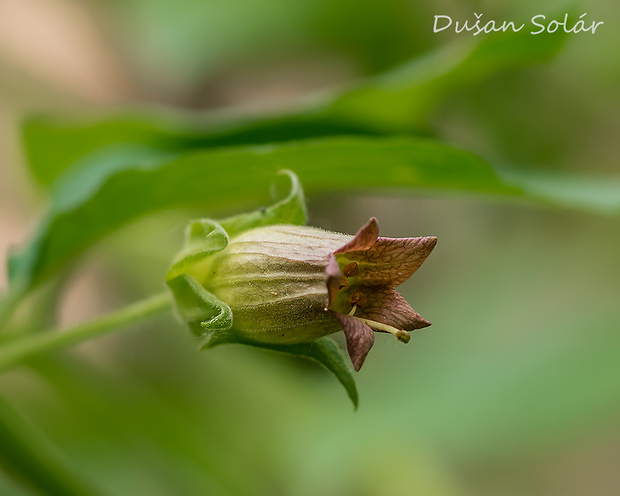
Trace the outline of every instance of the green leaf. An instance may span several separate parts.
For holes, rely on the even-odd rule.
[[[8,401],[0,396],[0,462],[4,473],[38,494],[43,494],[53,496],[92,496],[101,494],[97,488],[93,487],[71,468],[50,442],[17,411],[13,407]]]
[[[500,33],[464,42],[460,39],[456,44],[448,45],[402,65],[391,71],[366,81],[334,98],[326,107],[325,112],[332,119],[343,122],[354,120],[360,125],[375,132],[390,133],[413,131],[425,125],[429,116],[447,95],[460,88],[488,78],[494,74],[550,60],[561,48],[567,36],[563,33],[545,34],[539,39],[523,29],[519,32]]]
[[[533,36],[523,30],[517,33],[501,33],[441,47],[379,76],[364,80],[343,90],[316,98],[313,104],[301,106],[282,115],[248,116],[238,117],[235,113],[197,118],[169,112],[139,111],[124,111],[116,115],[79,121],[44,117],[32,117],[23,124],[23,136],[27,158],[34,176],[41,184],[49,184],[78,160],[108,146],[130,146],[168,154],[203,148],[279,142],[339,135],[374,135],[415,130],[426,123],[428,116],[447,95],[460,87],[471,84],[497,73],[549,60],[562,46],[567,36],[558,33]]]
[[[73,185],[74,189],[64,188],[66,195],[54,201],[32,242],[22,253],[11,257],[9,261],[9,274],[11,285],[23,280],[29,286],[44,280],[94,242],[121,225],[144,214],[172,207],[223,208],[259,200],[267,189],[275,173],[285,164],[303,177],[306,187],[317,189],[386,186],[427,186],[443,188],[506,190],[486,164],[469,153],[458,151],[433,142],[414,140],[366,140],[358,138],[330,140],[312,142],[196,152],[165,162],[127,164],[124,170],[115,170],[106,178],[80,186],[69,173],[63,179]]]
[[[30,287],[44,280],[63,267],[96,241],[126,223],[146,214],[174,207],[219,209],[261,201],[275,174],[285,165],[298,174],[307,191],[358,191],[362,189],[368,192],[427,190],[450,192],[484,193],[496,196],[519,197],[585,210],[617,214],[620,210],[620,191],[606,184],[605,179],[592,180],[586,196],[580,188],[578,180],[566,185],[561,197],[545,188],[537,189],[534,173],[529,183],[524,182],[525,171],[518,182],[502,169],[494,168],[484,160],[470,153],[429,140],[406,138],[359,138],[338,138],[299,143],[203,151],[149,164],[127,164],[125,170],[116,170],[108,177],[82,190],[67,190],[65,199],[54,202],[30,243],[22,252],[11,257],[9,263],[10,285]],[[599,200],[598,193],[603,188],[606,192],[604,204]],[[561,180],[566,176],[558,171],[553,177]]]
[[[178,112],[144,109],[140,112],[123,110],[115,114],[80,120],[42,116],[32,116],[25,120],[22,131],[25,150],[30,168],[35,178],[42,184],[48,185],[79,160],[86,159],[90,160],[91,154],[111,146],[134,147],[164,154],[179,153],[198,149],[278,142],[337,135],[377,134],[353,121],[349,123],[339,122],[312,109],[301,109],[282,115],[231,117],[206,116],[199,120],[189,116],[182,117]]]
[[[562,173],[543,169],[508,167],[504,166],[497,171],[505,182],[515,185],[528,196],[538,198],[542,201],[551,205],[562,206],[568,208],[594,211],[605,214],[620,214],[620,175],[603,176],[587,175],[567,171]]]
[[[211,335],[204,345],[203,350],[224,344],[241,344],[290,354],[313,360],[318,362],[335,375],[344,387],[356,409],[358,406],[358,394],[353,371],[349,363],[349,359],[343,355],[339,347],[331,338],[325,337],[310,343],[303,343],[292,345],[280,345],[255,342],[243,338],[232,331],[226,332],[216,332]]]
[[[183,274],[165,281],[174,296],[178,315],[190,328],[196,337],[202,337],[211,331],[225,331],[231,328],[233,320],[232,310],[226,304],[207,291],[191,276],[187,274]]]

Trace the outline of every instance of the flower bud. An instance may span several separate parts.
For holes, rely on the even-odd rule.
[[[237,332],[255,341],[284,344],[307,342],[340,330],[340,325],[330,312],[325,311],[329,303],[326,268],[331,253],[351,239],[351,237],[310,227],[286,225],[276,225],[248,231],[232,239],[226,248],[212,256],[203,280],[199,282],[211,293],[229,306],[232,311],[234,327]]]
[[[349,354],[356,370],[360,368],[374,342],[374,331],[391,333],[404,343],[409,342],[409,331],[430,325],[393,288],[407,279],[418,268],[434,247],[437,238],[379,238],[376,218],[372,218],[354,237],[310,227],[287,225],[277,225],[252,229],[232,238],[225,248],[207,257],[193,275],[206,291],[228,307],[232,314],[232,326],[237,334],[254,342],[284,345],[308,342],[344,329]]]
[[[166,282],[174,295],[178,313],[198,336],[210,335],[210,343],[239,342],[276,349],[299,350],[298,344],[309,343],[343,329],[348,351],[355,370],[359,370],[374,342],[374,332],[388,332],[404,343],[410,340],[409,332],[431,324],[419,315],[394,288],[404,282],[419,268],[436,244],[436,237],[400,238],[380,238],[376,219],[372,218],[353,236],[326,231],[317,228],[274,222],[275,219],[298,223],[306,221],[303,195],[296,176],[289,172],[293,188],[287,199],[259,212],[237,216],[218,223],[204,219],[193,221],[188,225],[184,246],[167,273]],[[323,363],[334,371],[342,369],[326,356],[332,352],[323,347]],[[348,383],[338,371],[342,384]],[[302,346],[310,355],[317,356]]]

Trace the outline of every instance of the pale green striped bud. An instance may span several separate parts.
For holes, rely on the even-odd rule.
[[[327,266],[332,253],[353,237],[304,226],[276,225],[248,231],[232,239],[226,249],[213,255],[202,283],[206,290],[228,305],[232,311],[234,327],[236,331],[253,340],[272,343],[288,344],[311,341],[341,329],[339,322],[327,310],[329,303]]]

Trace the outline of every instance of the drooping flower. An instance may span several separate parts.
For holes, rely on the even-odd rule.
[[[326,272],[328,276],[328,310],[337,318],[345,333],[347,348],[355,369],[359,370],[374,342],[374,331],[393,333],[400,341],[407,343],[410,338],[409,332],[432,324],[418,314],[394,288],[407,280],[421,265],[436,245],[437,237],[395,238],[379,237],[378,223],[373,216],[350,241],[330,254]]]
[[[436,237],[391,239],[379,237],[377,222],[373,217],[354,237],[306,226],[307,214],[302,187],[296,175],[290,171],[280,171],[291,180],[288,196],[270,206],[217,221],[204,218],[191,220],[186,226],[183,246],[174,258],[165,276],[165,281],[173,296],[177,315],[200,341],[202,349],[235,343],[281,352],[316,361],[337,377],[357,408],[358,398],[354,375],[342,350],[328,335],[344,329],[347,349],[355,370],[359,370],[374,342],[374,332],[390,332],[403,342],[409,342],[409,332],[431,324],[412,309],[394,288],[409,278],[419,267],[435,246]]]
[[[436,237],[402,238],[379,238],[376,218],[371,218],[354,237],[305,226],[275,225],[252,229],[230,239],[225,248],[206,258],[193,272],[193,276],[205,290],[227,305],[232,314],[232,327],[236,333],[251,341],[282,345],[309,342],[344,329],[348,351],[355,369],[359,370],[374,342],[374,331],[393,333],[402,342],[409,342],[409,331],[425,327],[431,324],[413,310],[394,288],[405,281],[419,268],[436,244]]]

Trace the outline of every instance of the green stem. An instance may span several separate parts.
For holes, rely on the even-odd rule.
[[[52,330],[24,336],[7,343],[0,348],[0,372],[10,369],[37,355],[54,351],[103,335],[111,333],[129,325],[161,312],[171,307],[172,300],[168,291],[156,295],[90,321],[62,330]]]
[[[12,284],[9,288],[6,293],[0,301],[0,332],[4,330],[4,328],[11,318],[16,308],[19,304],[27,291],[26,285],[17,285]]]

